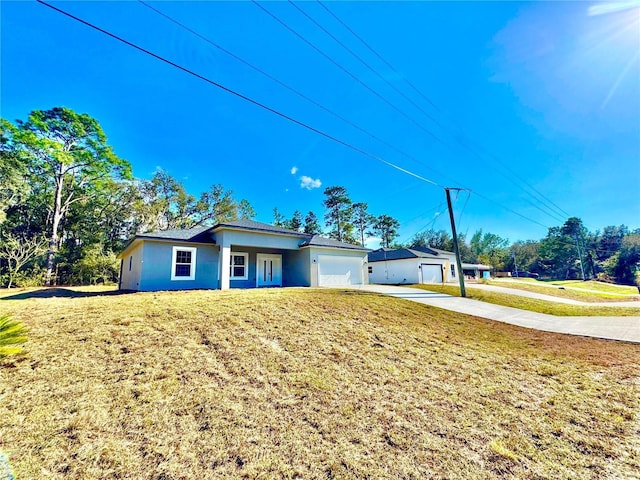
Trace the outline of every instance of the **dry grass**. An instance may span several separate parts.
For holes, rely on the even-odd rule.
[[[575,479],[637,478],[640,471],[639,422],[640,346],[532,331],[435,309],[411,302],[361,292],[302,289],[206,291],[53,298],[0,299],[0,309],[32,328],[25,355],[0,365],[0,449],[8,453],[19,479],[108,479],[318,478]]]
[[[557,316],[640,316],[640,306],[634,307],[575,305],[567,304],[515,295],[510,293],[497,292],[479,289],[467,284],[466,288],[466,297],[489,303]],[[460,296],[460,288],[454,285],[438,284],[417,284],[410,287],[431,291],[443,293],[454,296]]]
[[[499,279],[492,280],[482,280],[482,282],[491,285],[506,287],[539,293],[586,302],[601,302],[640,301],[637,288],[632,286],[616,285],[593,281],[540,281],[532,279],[503,280]]]

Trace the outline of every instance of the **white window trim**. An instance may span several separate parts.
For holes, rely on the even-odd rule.
[[[172,253],[171,276],[171,281],[195,280],[196,266],[196,258],[197,248],[191,247],[173,246]],[[187,251],[191,252],[191,270],[190,268],[191,276],[176,276],[175,274],[177,255],[177,251]]]
[[[230,280],[248,280],[249,260],[249,253],[241,252],[231,251],[230,256]],[[244,259],[245,275],[243,276],[233,276],[233,266],[234,268],[233,259],[234,256],[243,256],[245,260]]]

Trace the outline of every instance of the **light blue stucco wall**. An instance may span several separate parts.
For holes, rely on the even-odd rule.
[[[301,250],[288,250],[283,253],[283,286],[311,286],[311,282],[310,278],[311,274],[310,255],[309,249],[305,249]]]
[[[226,245],[250,247],[255,247],[259,249],[286,249],[297,250],[304,239],[293,235],[283,235],[258,232],[225,230],[221,230],[214,233],[213,237],[217,245]]]
[[[142,257],[144,244],[140,243],[130,250],[127,255],[122,260],[120,287],[123,290],[139,290],[140,284],[142,264]]]
[[[219,266],[220,262],[219,245],[188,243],[177,241],[144,240],[136,250],[140,257],[138,271],[127,275],[129,253],[124,259],[122,289],[127,288],[144,291],[198,289],[220,289]],[[231,252],[249,253],[247,280],[230,280],[229,288],[255,288],[257,268],[256,262],[258,253],[282,255],[282,286],[317,286],[318,277],[317,264],[319,255],[334,255],[354,257],[366,260],[366,252],[318,247],[308,247],[298,248],[301,241],[299,237],[283,235],[273,235],[261,233],[229,231],[218,232],[215,240],[231,246]],[[197,248],[195,278],[191,280],[171,280],[172,275],[173,246]],[[365,283],[368,276],[365,269],[362,276]]]
[[[142,272],[139,289],[143,291],[166,290],[202,289],[213,289],[218,288],[218,247],[214,245],[195,244],[176,242],[175,243],[147,241],[144,244],[142,259]],[[174,246],[196,248],[196,270],[194,280],[171,280],[172,255]]]
[[[261,253],[266,254],[278,254],[282,256],[282,278],[283,286],[309,286],[309,257],[308,252],[295,250],[285,250],[270,248],[261,248],[233,245],[231,253],[249,253],[249,258],[248,263],[249,271],[247,280],[230,280],[230,288],[252,288],[256,287],[257,262],[257,255]]]

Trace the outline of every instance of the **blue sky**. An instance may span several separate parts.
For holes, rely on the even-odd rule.
[[[610,13],[622,3],[556,2],[299,2],[264,2],[262,6],[327,55],[323,56],[251,2],[152,2],[151,5],[352,123],[358,129],[310,103],[138,2],[57,2],[52,4],[225,86],[438,185],[429,183],[318,135],[138,51],[35,2],[1,2],[1,116],[10,120],[25,119],[31,110],[65,106],[97,118],[118,155],[132,163],[135,177],[148,178],[160,167],[182,181],[195,196],[217,182],[252,202],[260,221],[271,222],[274,206],[289,217],[296,209],[323,217],[323,189],[333,185],[345,185],[353,201],[368,202],[371,214],[388,214],[401,221],[401,242],[424,228],[449,229],[442,186],[471,188],[453,195],[459,231],[471,235],[479,228],[516,240],[543,238],[549,226],[561,225],[568,215],[581,217],[590,230],[621,224],[640,228],[640,2]],[[368,68],[305,17],[301,9],[373,68]],[[370,45],[393,69],[376,56],[331,15],[323,5]]]

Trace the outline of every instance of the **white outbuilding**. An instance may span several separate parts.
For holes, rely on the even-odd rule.
[[[386,284],[450,283],[458,282],[455,253],[427,247],[415,247],[395,249],[383,248],[369,252],[368,257],[368,265],[369,283]]]

